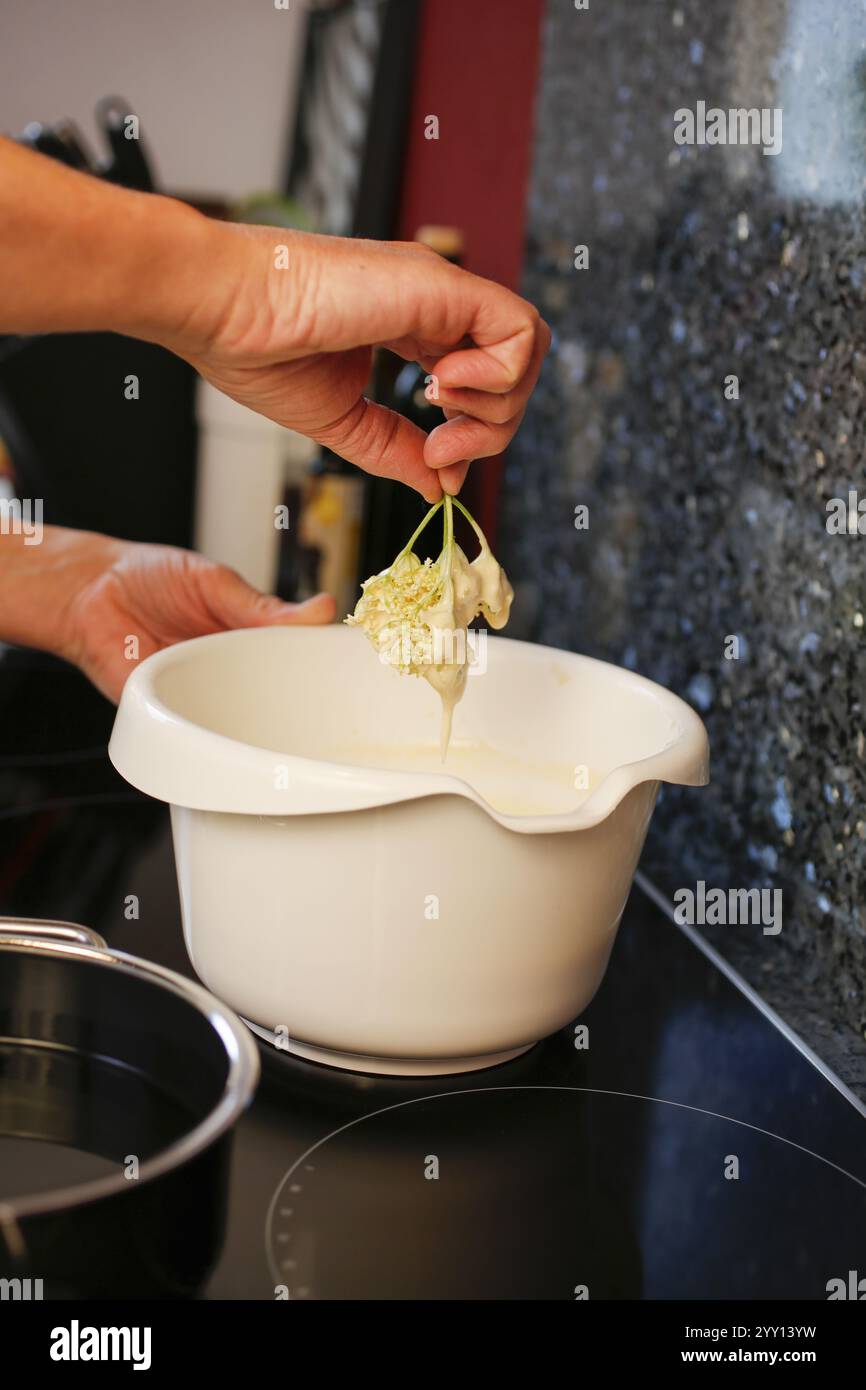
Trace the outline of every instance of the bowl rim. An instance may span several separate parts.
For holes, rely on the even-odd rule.
[[[574,810],[543,815],[511,815],[498,811],[470,784],[452,772],[421,773],[291,754],[247,743],[197,723],[168,704],[155,690],[161,671],[203,644],[242,645],[252,639],[286,641],[366,640],[362,633],[336,625],[288,625],[230,630],[175,644],[145,659],[129,677],[123,691],[107,752],[116,770],[136,788],[169,804],[192,810],[289,817],[366,810],[430,796],[458,795],[473,802],[504,829],[525,834],[559,833],[591,828],[605,820],[632,789],[647,781],[696,786],[709,782],[709,747],[706,729],[697,712],[682,698],[636,672],[584,654],[491,634],[487,640],[496,647],[518,648],[524,658],[539,662],[554,659],[605,672],[606,677],[647,693],[663,706],[678,727],[675,736],[660,750],[610,769],[595,789]],[[276,787],[275,768],[285,768],[287,787]],[[224,771],[214,772],[214,750]]]

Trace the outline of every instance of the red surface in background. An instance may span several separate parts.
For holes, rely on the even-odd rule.
[[[423,0],[398,228],[399,238],[411,240],[420,224],[433,223],[458,226],[465,237],[464,265],[472,271],[517,289],[523,258],[525,217],[544,0]],[[464,492],[483,530],[494,539],[502,459],[488,459],[471,471]],[[425,116],[439,117],[439,140],[425,139]]]

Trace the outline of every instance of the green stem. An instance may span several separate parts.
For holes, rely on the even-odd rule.
[[[481,529],[478,525],[465,506],[455,497],[451,499],[455,505],[465,517],[473,529],[483,550],[488,550],[487,541]]]
[[[400,559],[412,549],[418,537],[436,513],[443,505],[444,498],[432,506],[419,525],[408,542],[397,556],[395,562]]]
[[[446,555],[446,563],[448,568],[450,568],[450,557],[453,547],[454,537],[453,514],[453,500],[451,496],[447,494],[443,498],[444,504],[444,548]]]

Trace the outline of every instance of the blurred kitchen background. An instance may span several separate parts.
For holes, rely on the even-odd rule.
[[[587,652],[631,667],[683,694],[708,722],[714,778],[708,790],[664,793],[642,866],[667,895],[691,885],[783,890],[784,926],[778,937],[746,925],[702,928],[717,948],[851,1086],[866,1095],[866,918],[860,901],[866,867],[865,537],[828,534],[826,502],[858,489],[865,500],[866,316],[866,11],[860,0],[592,0],[587,10],[568,0],[359,0],[350,3],[82,0],[72,6],[0,3],[0,129],[104,177],[172,193],[215,215],[351,235],[423,239],[471,269],[523,290],[555,328],[554,350],[509,457],[476,464],[465,493],[518,590],[511,634]],[[157,348],[106,335],[0,341],[0,490],[45,500],[45,521],[197,547],[290,599],[328,587],[348,611],[361,578],[387,564],[407,538],[424,505],[400,485],[370,479],[200,385],[189,368]],[[756,146],[676,146],[673,112],[697,105],[783,108],[783,151],[769,158]],[[418,370],[381,354],[370,392],[429,428],[439,420]],[[5,652],[4,666],[24,670],[32,655]],[[140,399],[125,400],[122,380],[140,377]],[[125,138],[130,114],[140,121],[140,140]]]

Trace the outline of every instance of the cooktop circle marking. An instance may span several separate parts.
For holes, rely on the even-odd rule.
[[[866,1191],[866,1182],[820,1154],[792,1140],[761,1127],[734,1117],[683,1102],[610,1089],[559,1085],[522,1085],[472,1088],[415,1097],[383,1107],[354,1118],[322,1137],[300,1155],[281,1178],[270,1201],[266,1215],[264,1237],[269,1269],[277,1284],[282,1283],[279,1269],[272,1257],[270,1232],[276,1206],[285,1185],[302,1164],[312,1171],[307,1161],[313,1153],[344,1132],[381,1115],[422,1103],[468,1095],[487,1095],[506,1092],[567,1092],[618,1097],[653,1103],[725,1121],[778,1141],[826,1165]],[[289,1190],[296,1193],[303,1189],[295,1183]],[[282,1269],[290,1267],[287,1261]]]

